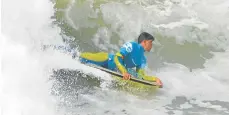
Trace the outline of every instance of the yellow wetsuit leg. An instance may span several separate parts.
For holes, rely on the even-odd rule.
[[[81,53],[79,57],[80,57],[80,61],[83,63],[90,63],[95,64],[101,66],[105,66],[106,63],[107,65],[108,57],[108,53],[104,52],[93,53],[89,52],[83,52],[85,53]]]
[[[80,54],[80,58],[83,58],[89,60],[98,61],[99,62],[104,61],[108,59],[108,53],[104,52],[93,53],[89,52],[85,52]]]

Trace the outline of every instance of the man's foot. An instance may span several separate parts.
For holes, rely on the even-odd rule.
[[[160,79],[158,78],[156,78],[156,82],[160,89],[161,87],[162,89],[163,85]]]

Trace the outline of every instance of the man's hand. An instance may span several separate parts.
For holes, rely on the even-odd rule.
[[[130,80],[131,75],[130,74],[126,72],[127,73],[123,73],[123,79],[126,80]]]

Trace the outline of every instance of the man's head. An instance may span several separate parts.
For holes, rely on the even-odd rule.
[[[154,41],[154,37],[150,34],[146,32],[144,32],[140,34],[138,38],[138,43],[142,45],[145,51],[150,51],[152,47],[152,42]]]

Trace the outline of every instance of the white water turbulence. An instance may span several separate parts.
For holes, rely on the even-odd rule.
[[[1,80],[1,115],[62,115],[66,114],[65,110],[58,109],[58,100],[51,95],[51,91],[52,83],[48,78],[53,74],[52,71],[53,69],[64,68],[87,70],[88,72],[95,71],[94,73],[103,76],[108,76],[104,73],[99,71],[98,72],[91,68],[87,68],[76,61],[72,60],[71,56],[53,50],[47,51],[42,51],[42,45],[64,45],[62,38],[59,34],[60,34],[60,28],[52,24],[51,15],[52,17],[54,12],[53,8],[53,4],[49,1],[45,0],[24,0],[20,1],[10,0],[2,0],[2,26],[1,39],[3,45],[2,48],[4,48],[2,52],[1,65],[1,73],[2,71]]]
[[[162,67],[157,71],[152,72],[161,78],[164,84],[164,88],[159,90],[156,95],[146,98],[133,95],[121,91],[110,89],[111,82],[111,78],[108,74],[92,68],[87,67],[72,59],[69,54],[50,49],[43,51],[43,45],[48,45],[67,46],[63,41],[63,36],[61,32],[61,28],[52,23],[55,19],[50,18],[54,15],[53,2],[46,0],[2,0],[2,28],[1,37],[4,49],[2,53],[1,68],[1,114],[4,115],[103,115],[143,115],[147,114],[168,115],[225,115],[229,114],[229,70],[228,72],[229,64],[229,21],[229,4],[228,0],[165,0],[161,1],[141,0],[143,1],[129,0],[120,2],[108,1],[99,7],[103,19],[105,23],[110,24],[111,29],[104,28],[100,28],[95,39],[106,36],[105,43],[109,44],[111,31],[117,33],[122,41],[127,41],[131,40],[138,35],[141,30],[148,31],[166,38],[166,40],[175,39],[175,46],[189,42],[195,42],[201,45],[208,45],[214,48],[224,50],[221,52],[208,51],[213,55],[210,59],[206,59],[202,68],[195,68],[191,70],[186,66],[181,63],[173,63],[169,61],[165,61]],[[166,42],[161,42],[156,40],[156,46],[170,48],[169,52],[163,51],[167,54],[171,51],[180,57],[185,56],[182,52],[177,52]],[[81,70],[82,73],[94,74],[95,78],[89,78],[81,73],[76,72],[73,70]],[[53,81],[53,76],[62,79],[58,82]],[[199,49],[197,48],[189,54],[195,54]],[[99,32],[109,33],[108,37]],[[191,63],[195,63],[196,60],[187,60]],[[173,58],[170,54],[166,58]],[[71,25],[80,30],[76,25]],[[96,78],[102,79],[102,83]],[[148,60],[152,59],[150,54]],[[113,44],[110,46],[117,48]],[[76,49],[75,53],[80,53]],[[105,48],[106,44],[101,46]],[[150,63],[149,67],[154,64]],[[72,82],[69,84],[64,82]]]

